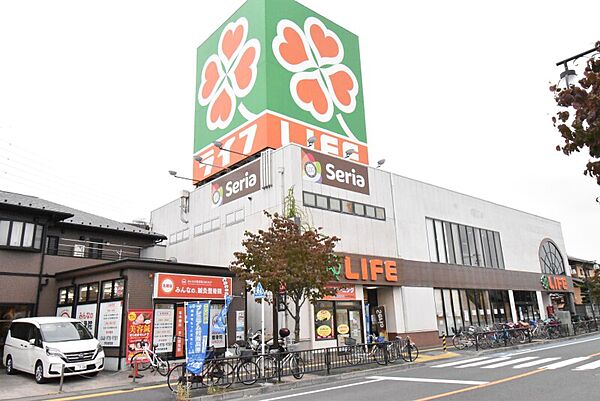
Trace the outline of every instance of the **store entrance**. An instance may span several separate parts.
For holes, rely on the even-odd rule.
[[[362,342],[363,333],[362,326],[362,313],[359,302],[341,301],[337,301],[335,304],[337,341],[339,346],[347,344],[346,338],[350,337],[360,343]]]
[[[534,320],[538,320],[540,317],[536,293],[531,291],[513,291],[514,296],[515,306],[517,313],[517,320],[528,322]]]
[[[379,304],[378,293],[377,287],[367,288],[364,289],[365,308],[367,315],[367,342],[372,338],[381,338],[388,340],[386,316],[385,306]]]

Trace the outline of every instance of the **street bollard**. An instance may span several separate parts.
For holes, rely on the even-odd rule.
[[[59,393],[62,393],[64,380],[64,374],[65,366],[63,363],[61,366],[61,372],[59,388]]]
[[[447,352],[447,347],[446,334],[444,333],[442,337],[442,344],[443,352]]]

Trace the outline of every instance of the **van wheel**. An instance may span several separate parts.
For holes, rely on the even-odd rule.
[[[42,362],[38,361],[36,364],[34,373],[35,375],[35,380],[38,384],[42,384],[45,383],[44,372],[44,370]]]
[[[13,366],[13,361],[11,356],[9,355],[6,360],[6,372],[8,375],[12,375],[16,373]]]

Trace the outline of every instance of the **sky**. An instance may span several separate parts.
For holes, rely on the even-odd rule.
[[[416,1],[300,0],[305,5],[360,36],[363,89],[370,160],[387,159],[383,169],[561,222],[568,255],[600,262],[600,202],[600,186],[583,174],[587,153],[567,157],[554,149],[561,141],[550,120],[556,109],[548,85],[558,82],[561,69],[554,63],[591,48],[600,37],[600,29],[593,16],[600,15],[600,2],[573,0],[567,8],[563,1],[526,2]],[[189,184],[168,175],[170,169],[191,177],[197,47],[244,2],[240,0],[165,1],[65,1],[1,0],[0,5],[0,189],[32,195],[122,221],[149,219],[151,211],[177,198],[181,189],[191,189]],[[584,59],[574,68],[581,69]]]

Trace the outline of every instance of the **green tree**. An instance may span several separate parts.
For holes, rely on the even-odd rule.
[[[596,45],[596,52],[587,60],[583,78],[576,84],[565,88],[561,88],[555,85],[550,87],[559,110],[552,118],[554,125],[558,130],[564,140],[564,144],[556,147],[556,151],[562,151],[566,156],[574,152],[579,152],[583,149],[588,148],[590,158],[583,173],[595,179],[600,186],[600,48],[600,40]]]
[[[592,277],[588,279],[582,287],[582,292],[585,291],[586,295],[591,298],[592,303],[596,304],[600,304],[600,274],[597,274]]]
[[[266,290],[276,294],[284,287],[288,298],[292,304],[286,302],[286,308],[295,322],[294,340],[299,342],[300,330],[300,312],[301,308],[307,300],[313,303],[327,295],[335,295],[335,290],[326,287],[327,283],[335,280],[335,276],[329,268],[333,262],[337,263],[337,258],[333,252],[339,237],[322,235],[319,229],[301,229],[293,219],[265,212],[271,223],[267,230],[258,230],[257,234],[246,230],[242,244],[246,251],[234,253],[235,260],[230,264],[230,269],[242,279],[252,283],[260,282]]]

